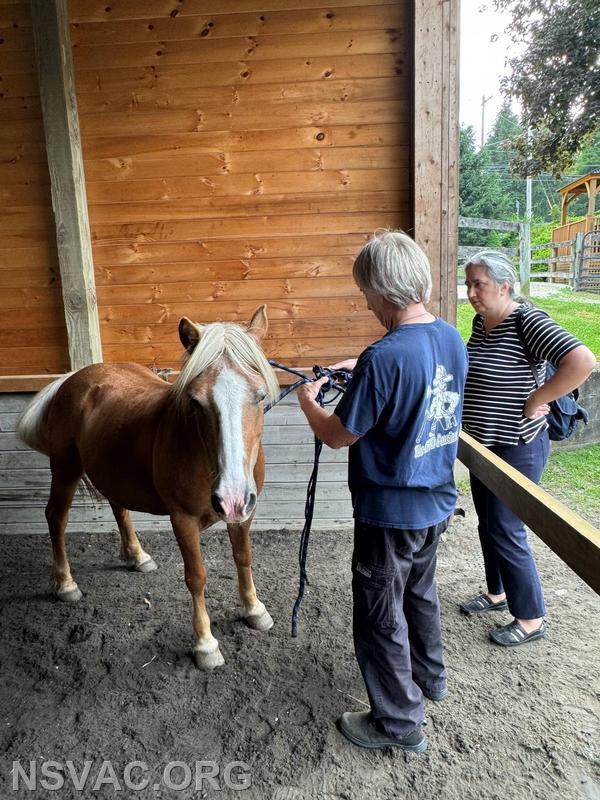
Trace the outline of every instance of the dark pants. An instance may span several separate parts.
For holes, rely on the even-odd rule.
[[[353,628],[355,651],[369,697],[372,714],[379,728],[390,735],[400,737],[407,735],[423,722],[423,698],[420,686],[438,690],[446,684],[446,672],[443,659],[438,596],[434,580],[438,539],[449,523],[444,522],[426,529],[406,530],[376,527],[355,520],[352,588],[354,603]]]
[[[544,616],[545,610],[542,588],[523,522],[479,480],[471,474],[470,478],[472,495],[479,521],[478,529],[484,559],[487,588],[493,595],[505,592],[509,609],[513,616],[520,619],[532,619]],[[513,446],[493,446],[489,449],[535,483],[539,482],[549,454],[549,441],[547,432],[543,432],[528,444],[523,443]]]

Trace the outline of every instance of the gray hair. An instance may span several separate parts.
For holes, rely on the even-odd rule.
[[[369,291],[382,296],[395,306],[402,309],[414,303],[429,302],[432,289],[431,269],[427,257],[421,248],[405,233],[397,231],[382,231],[375,233],[372,239],[360,251],[353,265],[353,277],[359,288],[364,291]]]
[[[514,297],[515,293],[514,289],[517,278],[516,272],[510,259],[505,255],[500,252],[491,250],[484,250],[473,255],[465,265],[465,273],[469,266],[479,266],[484,268],[486,275],[494,281],[499,286],[506,281],[509,285],[509,293],[510,297]]]

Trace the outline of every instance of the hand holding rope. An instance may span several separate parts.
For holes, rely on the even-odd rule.
[[[309,539],[313,518],[318,475],[319,461],[323,443],[315,435],[314,440],[314,451],[313,468],[308,482],[305,509],[305,521],[300,540],[299,555],[299,568],[300,572],[298,594],[292,610],[291,632],[292,638],[297,636],[299,610],[305,591],[305,586],[309,583],[306,568]],[[345,390],[348,383],[352,377],[352,373],[344,370],[333,370],[317,365],[312,368],[315,378],[311,379],[305,376],[301,371],[288,367],[270,359],[271,366],[299,376],[300,379],[282,391],[276,400],[265,406],[265,413],[302,384],[308,383],[326,377],[328,381],[322,385],[316,399],[317,403],[322,407],[334,403]],[[335,391],[335,395],[325,402],[325,396],[331,391]]]

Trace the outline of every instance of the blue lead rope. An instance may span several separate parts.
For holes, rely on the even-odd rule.
[[[315,435],[314,440],[314,456],[312,472],[308,482],[305,509],[305,521],[300,540],[299,555],[299,585],[297,597],[292,610],[291,633],[293,639],[297,637],[299,611],[305,591],[305,586],[309,583],[306,568],[310,532],[313,519],[320,456],[323,444]],[[317,402],[322,407],[334,403],[345,390],[347,384],[351,378],[351,373],[343,370],[334,371],[318,365],[313,366],[314,379],[309,379],[300,371],[285,366],[273,360],[269,360],[271,366],[299,376],[300,379],[282,391],[277,399],[265,406],[265,413],[301,385],[325,377],[329,379],[321,388],[317,396]],[[331,391],[336,391],[335,395],[326,401],[325,396]]]

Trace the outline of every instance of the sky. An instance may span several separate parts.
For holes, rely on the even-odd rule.
[[[510,48],[510,40],[502,34],[509,21],[509,15],[499,13],[493,10],[491,0],[461,0],[460,37],[460,122],[464,125],[472,125],[476,133],[476,142],[479,147],[481,132],[481,111],[482,97],[490,98],[485,105],[485,135],[489,134],[493,122],[502,104],[499,82],[502,75],[506,74],[505,60]],[[490,42],[491,35],[498,35],[498,41]]]

